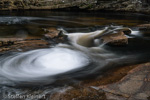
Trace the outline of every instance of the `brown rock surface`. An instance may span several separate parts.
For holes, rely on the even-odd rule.
[[[149,89],[150,83],[150,63],[144,63],[146,64],[142,64],[131,66],[122,67],[115,69],[109,71],[101,77],[96,79],[86,80],[82,82],[77,85],[71,86],[73,87],[67,87],[70,89],[65,89],[67,90],[59,92],[51,94],[50,100],[150,100],[148,99],[150,96],[150,87]]]
[[[150,80],[149,82],[150,74],[150,63],[147,63],[139,65],[137,67],[129,72],[128,75],[121,79],[119,82],[115,83],[109,85],[99,86],[99,89],[101,89],[105,91],[106,92],[113,94],[122,96],[126,98],[128,98],[128,100],[139,100],[137,99],[144,100],[148,100],[148,98],[150,95],[150,88],[148,88],[150,85]],[[109,94],[108,97],[110,96]]]
[[[44,35],[46,37],[44,38],[51,39],[55,38],[59,36],[60,31],[54,28],[47,28],[49,29],[45,29],[43,30],[47,33]]]
[[[97,100],[148,100],[148,99],[150,96],[150,86],[150,63],[144,63],[146,64],[141,64],[132,66],[128,66],[112,69],[106,72],[103,76],[96,79],[91,79],[85,80],[76,85],[69,86],[72,87],[66,90],[66,91],[54,93],[50,96],[50,100]],[[1,41],[6,42],[7,45],[3,45],[1,44],[0,50],[1,52],[6,51],[11,51],[9,50],[16,51],[24,51],[39,48],[44,48],[49,46],[49,43],[46,41],[40,38],[36,37],[29,37],[25,39],[17,38],[2,38],[0,39]],[[111,36],[107,39],[111,38],[114,39],[114,37],[118,37],[119,38],[117,34],[113,35],[115,36]],[[8,44],[7,40],[13,42],[13,44]],[[124,34],[122,32],[118,34],[122,36],[124,36]],[[51,28],[49,32],[53,30]],[[53,39],[55,36],[52,36]],[[55,34],[56,30],[54,33]],[[55,35],[57,36],[58,34]]]
[[[150,8],[150,1],[148,0],[1,0],[0,3],[0,10],[14,10],[27,9],[25,10],[32,9],[60,9],[64,8],[68,9],[72,8],[90,10],[101,10],[118,11],[124,11],[137,12],[150,13],[149,10],[150,12],[149,6]]]
[[[70,89],[63,92],[60,92],[52,94],[49,100],[106,100],[105,93],[102,91],[98,91],[94,89],[86,87],[80,88],[72,88],[74,87],[70,88]]]
[[[1,38],[0,41],[1,39],[0,46],[0,52],[3,53],[1,52],[12,51],[24,51],[40,48],[45,48],[49,46],[49,43],[44,40],[36,38],[20,39],[22,38]]]
[[[65,37],[62,35],[61,35],[60,31],[56,30],[58,29],[52,28],[47,28],[46,30],[45,28],[45,33],[48,33],[44,35],[44,40],[43,37],[29,36],[25,38],[0,38],[0,51],[1,53],[7,51],[25,51],[35,49],[42,48],[46,48],[50,46],[50,44],[56,44],[61,42],[61,43],[65,41]]]
[[[102,39],[104,43],[108,43],[110,45],[117,45],[118,46],[123,45],[127,45],[128,43],[128,39],[125,35],[124,32],[121,32],[119,33],[107,35],[102,37]]]
[[[45,40],[46,40],[55,44],[58,43],[63,43],[67,41],[67,36],[66,36],[60,31],[55,28],[46,28],[48,29],[44,29],[44,30],[46,34],[44,34],[44,36]]]
[[[139,27],[139,31],[140,30],[142,35],[149,36],[150,36],[150,24],[143,24],[136,26]]]
[[[150,28],[150,24],[140,24],[142,25],[138,25],[138,27],[146,27]]]

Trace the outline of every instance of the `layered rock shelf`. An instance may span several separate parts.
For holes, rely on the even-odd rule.
[[[1,0],[0,3],[0,10],[33,10],[38,10],[36,9],[43,10],[60,9],[77,9],[92,10],[96,11],[99,10],[116,11],[120,11],[135,12],[150,13],[150,0]]]

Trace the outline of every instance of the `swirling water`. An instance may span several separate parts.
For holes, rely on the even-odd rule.
[[[119,66],[123,66],[127,64],[132,64],[149,61],[150,57],[148,56],[149,52],[149,46],[144,43],[149,42],[149,38],[146,39],[139,35],[140,33],[134,26],[144,22],[149,21],[150,20],[139,20],[145,15],[138,15],[141,16],[135,19],[137,20],[133,20],[133,16],[125,16],[128,18],[121,19],[119,18],[120,14],[116,15],[110,19],[107,14],[101,15],[86,13],[52,13],[52,15],[46,12],[44,16],[37,14],[28,14],[32,16],[25,15],[13,16],[1,16],[0,19],[1,30],[0,32],[1,36],[6,37],[16,37],[18,33],[22,32],[22,36],[27,35],[34,35],[34,36],[43,34],[38,31],[42,28],[51,27],[62,28],[66,30],[70,34],[74,31],[73,39],[77,39],[80,33],[85,33],[93,31],[100,30],[109,24],[114,23],[120,25],[124,25],[129,27],[133,29],[131,38],[136,39],[133,41],[129,41],[129,45],[125,47],[117,47],[101,46],[101,45],[94,47],[86,47],[78,45],[75,41],[71,41],[70,44],[59,44],[54,47],[43,49],[33,50],[21,53],[15,53],[5,54],[0,57],[0,77],[1,91],[2,99],[7,100],[7,98],[3,98],[3,95],[14,94],[30,94],[28,93],[34,94],[39,93],[42,95],[61,89],[60,87],[52,85],[50,84],[59,84],[56,82],[64,80],[60,85],[64,86],[68,83],[65,81],[72,82],[76,82],[85,78],[90,77],[95,77],[100,75],[108,69]],[[35,91],[25,87],[29,86],[38,87]],[[142,43],[136,42],[140,39],[145,41]],[[117,15],[118,17],[115,19]],[[149,16],[145,16],[146,18]],[[131,18],[128,20],[126,19]]]
[[[89,61],[87,56],[85,54],[78,51],[68,49],[64,48],[60,48],[56,47],[58,48],[43,49],[35,50],[23,53],[16,54],[10,55],[12,56],[3,57],[1,60],[1,75],[2,75],[13,81],[20,82],[18,81],[34,82],[34,81],[38,83],[39,82],[44,84],[51,80],[50,76],[52,76],[69,71],[75,69],[88,65]],[[50,77],[46,79],[43,78],[46,77]],[[1,82],[3,83],[2,79]]]

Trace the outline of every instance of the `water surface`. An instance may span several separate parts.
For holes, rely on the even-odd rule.
[[[140,24],[144,24],[149,22],[150,16],[140,14],[118,13],[111,13],[89,12],[63,12],[41,11],[27,11],[23,12],[0,12],[0,37],[19,37],[36,36],[43,37],[44,34],[43,29],[48,28],[61,28],[65,30],[69,34],[77,34],[72,37],[76,39],[80,33],[85,33],[101,30],[110,25],[115,25],[128,27],[132,29],[132,33],[129,37],[129,44],[125,46],[119,46],[117,47],[105,45],[101,45],[93,47],[87,47],[81,46],[72,42],[69,44],[59,44],[54,47],[43,49],[33,50],[26,52],[21,53],[16,52],[14,53],[6,54],[0,57],[0,65],[1,69],[0,78],[1,96],[2,98],[4,93],[5,95],[18,93],[23,94],[34,94],[38,93],[42,95],[49,94],[55,91],[61,90],[61,87],[67,86],[70,83],[76,83],[90,77],[95,78],[103,74],[106,70],[111,69],[114,67],[122,67],[120,66],[135,64],[150,61],[149,52],[150,49],[149,44],[150,40],[148,36],[142,36],[141,33],[136,26]],[[27,88],[30,87],[31,89]],[[4,98],[1,99],[5,100]]]

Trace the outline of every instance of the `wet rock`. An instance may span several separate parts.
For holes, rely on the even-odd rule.
[[[24,8],[24,4],[22,0],[15,0],[14,3],[14,4],[17,8],[18,9],[23,9]]]
[[[150,24],[141,24],[143,25],[138,25],[140,32],[141,30],[142,35],[146,36],[150,36]]]
[[[25,51],[35,49],[42,48],[46,48],[53,44],[62,43],[67,40],[65,38],[65,37],[61,32],[54,28],[48,28],[44,30],[46,34],[44,36],[44,40],[43,37],[28,36],[21,38],[0,38],[0,52],[11,51]],[[10,49],[7,49],[8,48]]]
[[[76,9],[93,10],[101,10],[118,11],[124,11],[137,12],[150,13],[149,10],[150,12],[149,6],[150,8],[150,4],[148,0],[129,0],[96,0],[12,0],[1,0],[0,5],[1,10],[5,10],[22,9],[68,9],[70,10],[76,8]],[[7,3],[4,3],[5,2]],[[11,2],[13,3],[10,3]]]
[[[15,44],[13,43],[19,39],[16,38],[0,38],[0,47],[5,46],[9,46]]]
[[[34,49],[45,48],[49,47],[50,43],[46,42],[45,40],[39,39],[25,39],[27,40],[20,41],[16,41],[14,46],[13,44],[11,47],[12,50],[16,50],[19,51],[17,50],[22,49],[22,51],[25,51]]]
[[[117,95],[110,93],[106,93],[106,96],[107,100],[127,100],[127,98],[122,96]]]
[[[150,86],[150,74],[149,76],[150,68],[150,63],[144,63],[146,64],[142,64],[130,66],[121,67],[116,69],[116,68],[105,73],[102,77],[94,79],[86,80],[82,82],[78,85],[71,88],[64,92],[54,93],[55,94],[51,95],[50,100],[73,100],[96,100],[149,100],[150,90],[148,87]]]
[[[12,51],[25,51],[35,49],[41,48],[45,48],[49,46],[51,44],[42,39],[35,37],[29,37],[27,38],[23,39],[25,38],[0,38],[0,52],[3,53],[1,52]]]
[[[107,43],[109,45],[120,46],[129,44],[128,43],[128,39],[125,35],[124,32],[119,32],[121,33],[112,34],[105,36],[102,37],[102,39],[103,43]]]
[[[149,96],[145,93],[140,93],[135,96],[135,97],[139,99],[143,100]]]
[[[112,69],[109,71],[105,72],[105,74],[101,77],[95,79],[91,79],[85,80],[76,85],[70,86],[72,87],[66,90],[67,91],[60,90],[60,92],[54,93],[51,95],[49,99],[52,100],[128,100],[129,96],[125,94],[122,95],[118,93],[118,95],[116,92],[112,92],[108,91],[108,92],[102,88],[100,88],[100,86],[104,86],[108,84],[117,84],[118,82],[119,81],[123,79],[131,69],[138,67],[138,65],[133,65],[135,66],[126,66],[118,68]],[[138,77],[134,77],[135,79],[138,78],[139,81],[140,79],[140,77],[136,76]],[[146,92],[147,94],[150,93],[150,92]],[[116,90],[111,90],[114,91]],[[143,96],[145,95],[140,95]]]
[[[51,96],[49,100],[107,100],[105,96],[105,93],[101,91],[97,91],[93,89],[86,87],[81,88],[83,89],[72,88],[64,92],[61,92],[55,93],[52,95]]]
[[[7,51],[11,50],[11,48],[7,47],[3,47],[5,48],[0,48],[0,52]]]
[[[54,44],[66,42],[67,40],[67,36],[66,36],[61,32],[63,31],[60,31],[54,28],[47,28],[49,29],[44,29],[44,30],[46,33],[44,36],[45,39],[49,42]]]
[[[150,77],[149,72],[150,74],[150,63],[144,63],[146,64],[141,64],[139,65],[134,69],[129,72],[128,75],[121,79],[119,82],[108,85],[102,86],[100,86],[98,87],[106,92],[111,93],[116,95],[120,95],[124,97],[128,98],[128,100],[134,100],[132,99],[136,100],[140,98],[140,100],[148,100],[147,97],[148,99],[148,94],[147,94],[148,92],[146,91],[150,91],[150,89],[146,87],[149,87],[150,85],[150,81],[146,81],[145,79],[149,79]]]
[[[51,39],[58,37],[60,33],[61,32],[54,28],[47,28],[49,29],[45,29],[43,30],[47,33],[44,35],[46,37],[44,38]]]
[[[140,24],[142,25],[138,25],[138,27],[145,27],[150,28],[150,24]]]
[[[128,81],[123,83],[119,85],[119,90],[124,93],[133,94],[137,92],[143,84],[143,81],[140,81],[138,82],[134,80],[130,80]],[[141,75],[140,77],[142,77]]]
[[[150,36],[150,24],[143,24],[136,26],[138,27],[141,34],[141,35],[146,36]]]

